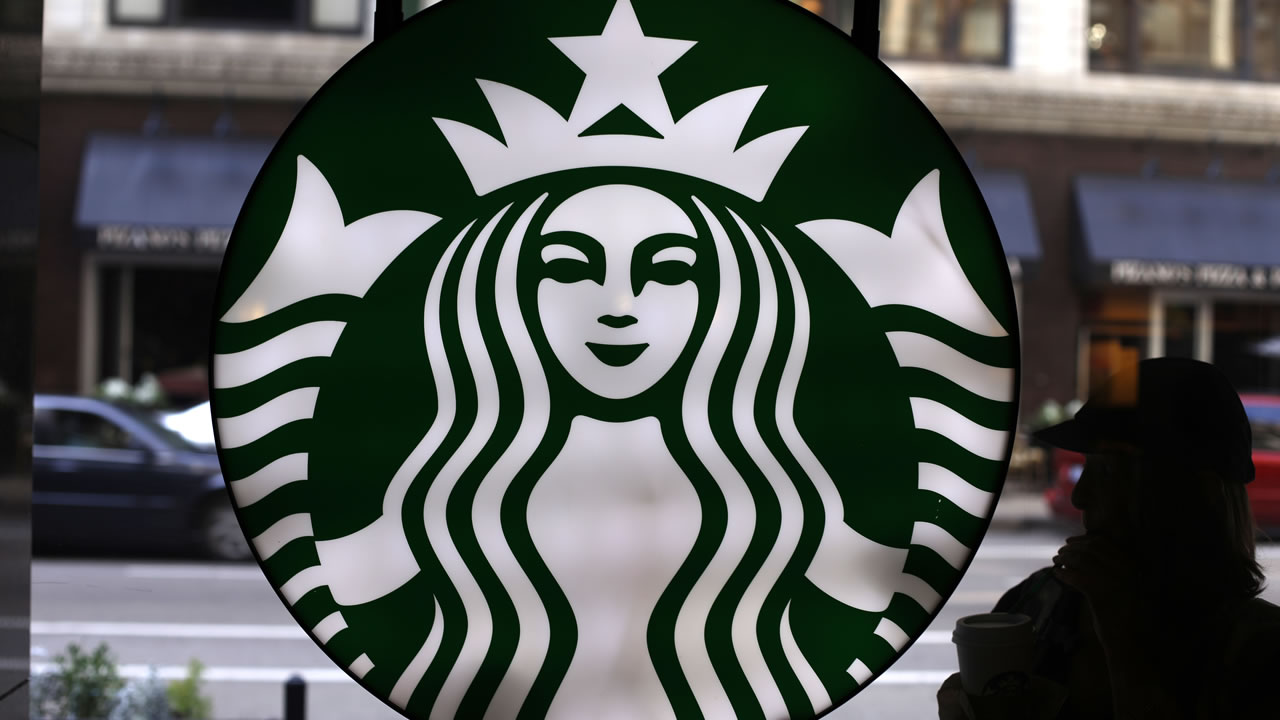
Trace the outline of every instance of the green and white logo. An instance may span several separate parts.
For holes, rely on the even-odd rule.
[[[220,453],[240,519],[268,579],[325,652],[379,697],[412,718],[810,718],[854,695],[922,633],[957,584],[983,534],[1006,468],[1016,407],[1017,326],[1004,256],[972,177],[936,122],[884,65],[863,56],[834,28],[781,0],[571,0],[474,2],[451,0],[426,11],[346,65],[305,108],[270,157],[237,222],[223,269],[214,336],[213,380]]]

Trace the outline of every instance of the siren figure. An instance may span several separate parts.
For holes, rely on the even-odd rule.
[[[434,557],[415,564],[440,568],[442,622],[467,627],[465,635],[430,642],[403,676],[398,697],[408,705],[434,662],[449,669],[432,706],[442,717],[454,714],[468,692],[492,695],[497,717],[530,701],[555,716],[599,716],[630,707],[644,717],[669,716],[681,708],[713,715],[735,712],[720,676],[736,672],[753,690],[770,717],[830,701],[790,636],[788,588],[799,587],[807,573],[861,610],[884,610],[907,551],[875,544],[844,524],[839,491],[796,429],[793,409],[810,333],[806,292],[794,262],[776,235],[743,209],[705,202],[699,196],[731,201],[732,194],[689,178],[665,178],[666,195],[639,184],[565,182],[557,192],[511,201],[455,236],[430,281],[423,328],[438,401],[437,421],[397,475],[426,485],[423,525]],[[479,406],[461,442],[437,472],[422,472],[456,422],[455,397],[473,392]],[[463,491],[471,498],[469,528],[450,522],[447,509]],[[445,352],[443,336],[455,321],[464,352]],[[458,277],[456,307],[440,292],[451,272]],[[493,653],[501,637],[519,638],[504,656]],[[512,626],[496,621],[494,607],[511,607]],[[734,657],[735,668],[716,667],[711,657]],[[803,688],[804,696],[786,698],[781,687]],[[321,541],[321,560],[335,556]],[[672,186],[691,190],[670,198]]]

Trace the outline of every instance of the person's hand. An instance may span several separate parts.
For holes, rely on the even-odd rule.
[[[1130,636],[1140,607],[1136,565],[1127,547],[1103,535],[1084,535],[1069,538],[1054,557],[1054,576],[1084,596],[1094,617],[1095,628],[1104,647],[1122,637]]]
[[[936,694],[939,713],[939,720],[975,720],[972,708],[968,700],[968,696],[963,689],[959,673],[953,673],[942,684]]]
[[[1011,694],[974,697],[964,691],[959,673],[954,673],[945,680],[937,693],[939,720],[1049,720],[1057,716],[1066,696],[1066,691],[1063,686],[1036,675],[1029,676],[1027,684],[1020,690]]]
[[[1136,563],[1127,548],[1105,536],[1087,535],[1069,538],[1054,559],[1056,577],[1085,596],[1093,619],[1094,630],[1105,654],[1116,718],[1173,717],[1177,705],[1165,690],[1152,658],[1152,648],[1144,647],[1140,639],[1140,625],[1147,621],[1142,610]]]

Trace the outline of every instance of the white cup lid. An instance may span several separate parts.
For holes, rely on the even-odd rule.
[[[953,635],[953,643],[969,645],[1018,645],[1034,643],[1034,635],[1030,618],[1026,615],[1013,613],[987,613],[963,617],[958,620]]]

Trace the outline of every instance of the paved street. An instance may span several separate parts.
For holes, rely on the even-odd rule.
[[[313,720],[389,720],[400,717],[346,678],[298,629],[256,567],[184,561],[47,558],[36,561],[33,570],[33,660],[38,668],[68,643],[109,643],[128,676],[142,676],[153,663],[162,677],[180,677],[188,659],[195,657],[205,663],[217,719],[266,719],[280,716],[283,680],[295,670],[309,679],[309,717]],[[989,534],[965,579],[925,635],[875,684],[831,716],[839,720],[890,720],[937,717],[932,695],[940,682],[957,668],[950,633],[958,617],[987,610],[1007,587],[1046,564],[1068,532],[1033,520],[1027,523],[1003,523]],[[1262,552],[1270,577],[1280,587],[1280,546],[1269,546]],[[1280,588],[1266,593],[1271,601],[1280,601]]]

